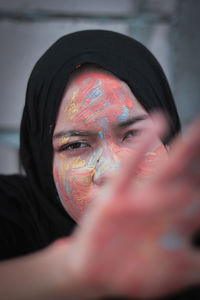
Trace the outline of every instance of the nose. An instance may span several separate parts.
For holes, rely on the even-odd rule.
[[[106,183],[107,179],[105,175],[97,177],[98,176],[94,176],[97,174],[95,173],[93,177],[93,183],[98,186],[102,186]]]
[[[102,155],[97,161],[96,166],[95,173],[93,177],[93,183],[98,186],[102,186],[107,182],[108,178],[109,177],[110,177],[112,172],[118,168],[120,163],[119,162],[116,157],[117,156],[113,156],[109,155],[109,156]]]

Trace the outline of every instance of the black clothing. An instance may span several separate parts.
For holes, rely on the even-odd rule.
[[[38,201],[36,201],[31,187],[26,177],[18,175],[5,176],[1,175],[0,178],[0,260],[7,259],[31,253],[45,247],[58,238],[64,236],[68,236],[71,232],[73,228],[73,221],[67,218],[63,227],[59,226],[60,222],[62,225],[62,213],[60,217],[59,210],[55,210],[54,215],[57,221],[53,222]]]
[[[57,113],[70,73],[78,66],[85,63],[90,63],[98,65],[108,70],[127,83],[138,100],[148,111],[159,109],[167,113],[171,119],[168,140],[172,139],[180,129],[180,124],[173,98],[165,76],[159,64],[153,56],[143,45],[131,38],[118,33],[101,30],[89,30],[66,35],[53,44],[39,60],[32,71],[28,84],[20,134],[20,154],[26,176],[15,175],[11,176],[0,176],[0,260],[27,254],[40,249],[48,245],[54,240],[60,237],[70,235],[76,224],[67,213],[62,206],[55,187],[52,174],[52,159],[53,155],[52,142],[52,137],[55,125]],[[198,298],[186,298],[189,299],[200,299],[199,295]]]

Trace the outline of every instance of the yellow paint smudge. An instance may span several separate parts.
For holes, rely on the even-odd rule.
[[[88,175],[83,177],[78,178],[78,181],[83,184],[88,186],[89,185],[92,183],[92,179],[91,181],[92,176],[91,173],[88,177]]]
[[[83,160],[79,157],[78,157],[74,159],[73,160],[71,163],[71,167],[74,168],[80,168],[85,166],[86,162],[87,161]]]
[[[63,167],[64,171],[67,171],[68,170],[70,166],[69,163],[65,162],[63,162]]]
[[[63,137],[60,142],[60,146],[64,145],[68,142],[69,138],[70,137]]]
[[[72,96],[69,103],[67,105],[65,109],[65,114],[66,112],[67,119],[72,120],[75,116],[76,115],[79,108],[81,104],[77,101],[76,97],[78,93],[79,89],[77,86],[76,89],[73,91]]]
[[[155,156],[157,154],[154,152],[148,152],[144,155],[149,156]]]

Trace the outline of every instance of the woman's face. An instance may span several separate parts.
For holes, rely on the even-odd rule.
[[[134,156],[134,148],[138,143],[144,128],[151,121],[147,113],[134,96],[127,84],[117,78],[109,72],[95,67],[88,67],[86,68],[80,68],[71,79],[64,94],[59,110],[53,140],[54,155],[53,166],[53,171],[54,179],[59,196],[62,203],[67,212],[78,222],[85,211],[90,201],[93,187],[101,189],[109,174],[119,168],[121,160],[128,152],[132,151]],[[144,162],[140,168],[137,175],[137,179],[142,181],[151,175],[156,163],[166,155],[166,149],[158,138],[151,151],[146,154]]]

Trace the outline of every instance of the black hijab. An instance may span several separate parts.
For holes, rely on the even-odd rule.
[[[138,100],[145,108],[148,111],[158,108],[168,113],[172,121],[170,124],[170,134],[169,138],[173,138],[180,129],[180,124],[173,98],[166,78],[159,64],[152,54],[141,44],[135,40],[127,36],[115,32],[100,30],[87,30],[74,33],[64,36],[54,43],[37,62],[31,74],[28,84],[26,96],[26,100],[21,125],[20,155],[27,177],[29,183],[39,207],[43,209],[53,225],[48,225],[51,229],[52,239],[63,234],[69,234],[74,226],[74,222],[65,211],[60,203],[54,183],[52,173],[52,159],[53,155],[52,142],[52,137],[55,125],[58,109],[69,77],[72,71],[78,66],[85,63],[90,63],[98,65],[108,70],[127,83]]]
[[[115,32],[100,30],[88,30],[74,33],[64,36],[51,46],[39,60],[35,66],[30,77],[27,88],[26,101],[21,124],[21,145],[20,149],[21,159],[29,181],[36,195],[45,206],[47,201],[52,208],[49,212],[53,217],[55,208],[60,206],[53,180],[52,173],[52,135],[54,130],[58,108],[70,74],[79,64],[90,63],[96,64],[115,74],[119,78],[127,82],[133,93],[139,101],[145,108],[148,111],[158,108],[168,113],[172,121],[170,125],[170,139],[180,130],[179,120],[173,98],[166,78],[158,62],[153,56],[142,44],[131,38]]]

